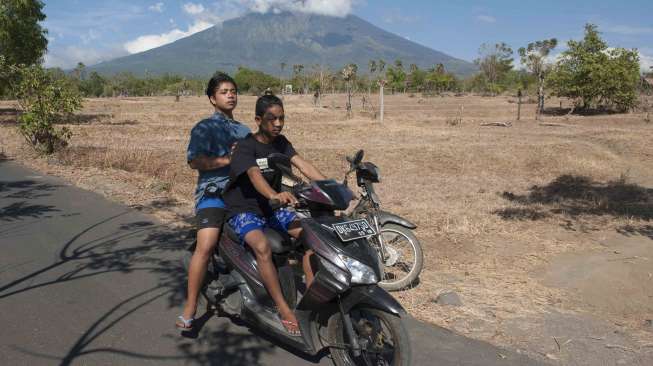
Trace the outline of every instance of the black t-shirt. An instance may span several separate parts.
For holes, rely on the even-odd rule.
[[[275,191],[280,192],[282,175],[268,166],[267,157],[274,153],[284,154],[290,158],[297,154],[291,143],[281,134],[270,144],[261,143],[251,134],[238,143],[231,159],[230,172],[230,180],[224,193],[223,198],[228,208],[230,218],[238,213],[250,212],[267,217],[273,215],[267,199],[256,190],[249,178],[247,170],[252,167],[259,167],[265,179]]]

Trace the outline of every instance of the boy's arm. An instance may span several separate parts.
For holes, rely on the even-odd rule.
[[[247,171],[248,176],[252,184],[256,190],[268,200],[275,199],[279,200],[281,204],[296,204],[297,202],[296,198],[288,192],[284,192],[278,193],[270,186],[263,176],[259,167],[250,167]]]
[[[230,155],[227,155],[219,157],[209,157],[202,154],[189,161],[188,163],[191,168],[202,171],[208,171],[218,169],[229,165],[231,160]]]
[[[297,168],[299,169],[302,174],[311,180],[322,180],[326,179],[324,175],[315,167],[308,161],[302,157],[298,154],[295,154],[291,159],[291,163]]]

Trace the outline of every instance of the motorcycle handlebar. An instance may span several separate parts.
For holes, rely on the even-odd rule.
[[[277,199],[270,199],[268,202],[273,211],[284,207],[287,205],[281,203],[281,201]]]

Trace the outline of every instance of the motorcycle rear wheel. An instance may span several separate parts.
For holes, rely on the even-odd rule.
[[[379,365],[392,366],[411,366],[411,349],[408,334],[400,317],[395,315],[372,308],[363,307],[350,310],[351,319],[354,326],[354,332],[359,339],[368,338],[373,345],[362,351],[360,356],[356,357],[351,349],[346,346],[350,343],[343,325],[342,316],[335,314],[333,320],[329,322],[329,338],[335,346],[330,349],[333,361],[336,366],[375,366]]]
[[[381,227],[380,233],[383,237],[384,241],[386,247],[399,252],[401,261],[393,264],[389,266],[385,265],[385,260],[382,260],[384,267],[383,279],[379,282],[379,286],[388,291],[395,291],[403,289],[413,284],[420,274],[423,267],[423,252],[420,242],[411,230],[402,226],[388,223]]]

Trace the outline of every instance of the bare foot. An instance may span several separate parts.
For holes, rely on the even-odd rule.
[[[297,319],[294,312],[290,311],[285,314],[280,314],[281,318],[281,322],[286,330],[290,335],[297,336],[301,335]]]

